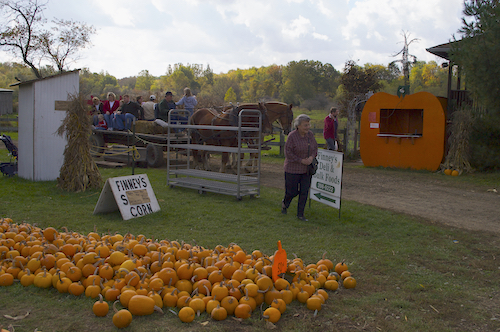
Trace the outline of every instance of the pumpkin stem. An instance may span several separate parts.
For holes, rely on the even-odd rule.
[[[113,309],[116,314],[118,312],[118,308],[117,310],[116,305],[119,301],[120,300],[116,300],[113,304]]]
[[[156,311],[162,314],[164,314],[163,310],[159,307],[155,305],[154,307],[154,311]]]
[[[99,302],[102,303],[103,303],[103,297],[101,293],[99,293]]]
[[[261,293],[265,293],[271,289],[271,286],[267,286],[269,287],[265,290],[260,290],[259,288],[258,292]]]
[[[168,309],[170,312],[177,316],[178,316],[177,312],[173,311],[175,310],[169,309]]]

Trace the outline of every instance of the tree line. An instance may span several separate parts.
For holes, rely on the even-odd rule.
[[[290,62],[286,65],[274,65],[231,70],[227,73],[215,74],[210,67],[197,64],[176,64],[168,67],[165,74],[160,76],[152,76],[148,70],[143,70],[136,76],[119,79],[107,72],[95,73],[84,67],[80,73],[80,91],[86,96],[96,96],[104,100],[108,92],[113,92],[117,95],[128,94],[132,96],[142,95],[147,98],[151,93],[161,99],[166,91],[173,91],[174,97],[181,98],[184,87],[189,87],[197,96],[201,107],[211,107],[230,103],[275,100],[293,104],[294,106],[309,109],[326,109],[333,105],[340,106],[353,95],[351,94],[384,91],[395,95],[398,86],[405,82],[400,70],[396,67],[369,63],[362,66],[348,60],[342,73],[328,63],[324,64],[319,61],[302,60]],[[446,97],[447,69],[442,68],[434,61],[427,62],[419,61],[412,65],[410,76],[411,92],[427,91]],[[27,65],[15,63],[0,63],[0,87],[7,88],[18,80],[26,80],[34,78],[32,71]],[[57,68],[46,66],[40,70],[45,76],[57,73]]]

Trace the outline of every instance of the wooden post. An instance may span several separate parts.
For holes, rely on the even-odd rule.
[[[353,155],[356,155],[357,153],[358,148],[357,150],[357,148],[358,144],[357,146],[358,136],[358,130],[356,129],[354,129],[354,137],[353,141],[354,145],[353,151]]]
[[[280,156],[284,156],[285,139],[285,136],[282,130],[280,132],[279,149],[279,154]]]
[[[344,141],[344,154],[347,155],[348,153],[348,124],[346,124],[346,126],[343,131]]]

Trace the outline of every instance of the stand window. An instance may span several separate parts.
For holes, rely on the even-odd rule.
[[[380,134],[409,135],[422,135],[423,131],[423,109],[380,109]]]

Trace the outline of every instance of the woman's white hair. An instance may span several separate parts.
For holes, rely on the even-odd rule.
[[[310,121],[310,117],[307,115],[305,114],[301,114],[297,116],[294,121],[294,128],[296,128],[303,122],[308,122]]]

